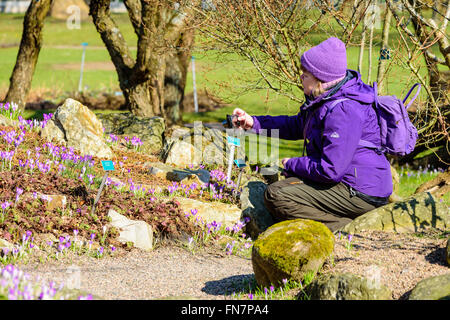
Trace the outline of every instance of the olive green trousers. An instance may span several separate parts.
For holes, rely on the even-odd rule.
[[[374,205],[370,204],[358,197],[351,194],[349,187],[342,183],[330,185],[319,184],[308,181],[304,181],[295,177],[291,177],[273,183],[268,186],[265,192],[264,199],[265,205],[277,223],[284,220],[303,218],[318,221],[323,223],[333,232],[347,224],[357,217],[367,212],[376,208]]]

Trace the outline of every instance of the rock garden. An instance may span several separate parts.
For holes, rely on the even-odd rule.
[[[274,223],[263,203],[263,194],[269,180],[255,164],[246,166],[238,186],[238,171],[235,166],[229,183],[226,178],[226,154],[216,142],[226,139],[224,131],[200,130],[176,127],[166,128],[161,118],[142,118],[123,113],[96,116],[90,109],[75,100],[68,99],[52,114],[46,114],[43,121],[23,120],[13,104],[0,105],[0,299],[219,299],[362,300],[450,299],[450,214],[448,201],[443,199],[449,188],[448,170],[434,170],[442,182],[431,188],[421,188],[417,193],[394,199],[387,205],[362,215],[341,229],[333,233],[321,223],[302,219]],[[101,160],[113,160],[114,170],[105,172]],[[202,150],[192,143],[196,138],[203,139]],[[198,154],[204,155],[202,160],[195,159]]]

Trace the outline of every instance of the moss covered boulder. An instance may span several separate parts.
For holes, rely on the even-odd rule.
[[[97,114],[97,117],[101,122],[105,130],[105,134],[114,134],[114,135],[131,137],[135,136],[139,138],[142,142],[140,149],[141,152],[146,153],[157,153],[162,149],[163,145],[165,126],[164,119],[160,117],[142,117],[136,116],[129,112],[124,113]]]
[[[266,287],[272,285],[277,286],[281,285],[283,279],[302,281],[307,273],[316,273],[322,266],[325,261],[331,254],[334,248],[334,237],[330,230],[322,223],[310,220],[300,219],[294,219],[281,222],[273,225],[259,235],[258,239],[254,243],[252,251],[252,263],[255,276],[258,285]]]
[[[390,300],[392,297],[392,291],[378,282],[349,273],[343,273],[341,274],[337,274],[327,275],[313,281],[306,289],[308,295],[311,300]]]
[[[447,230],[450,228],[450,208],[435,198],[428,192],[424,192],[413,196],[400,202],[391,203],[368,212],[357,218],[339,230],[353,234],[371,230],[380,231],[393,231],[401,233],[406,232],[417,232],[432,228]]]
[[[438,276],[436,276],[424,279],[417,284],[411,292],[408,300],[450,300],[450,273],[449,273]]]

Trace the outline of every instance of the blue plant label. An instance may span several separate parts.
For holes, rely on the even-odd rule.
[[[244,160],[242,159],[238,159],[234,160],[234,161],[238,168],[242,168],[246,166],[246,164]]]
[[[115,170],[114,166],[113,161],[109,160],[103,160],[105,161],[101,161],[102,166],[105,171],[113,171]]]
[[[83,42],[82,45],[83,46],[88,46],[88,43],[87,42]]]
[[[383,48],[380,51],[380,60],[389,60],[390,58],[390,53],[389,49]]]
[[[227,138],[227,143],[232,145],[239,146],[240,146],[240,139],[235,137],[229,136]]]

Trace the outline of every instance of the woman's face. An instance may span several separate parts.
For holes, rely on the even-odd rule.
[[[300,76],[304,90],[304,93],[307,95],[311,95],[311,94],[316,87],[318,86],[320,81],[316,78],[309,72],[305,70],[301,70],[303,71],[301,76]]]

